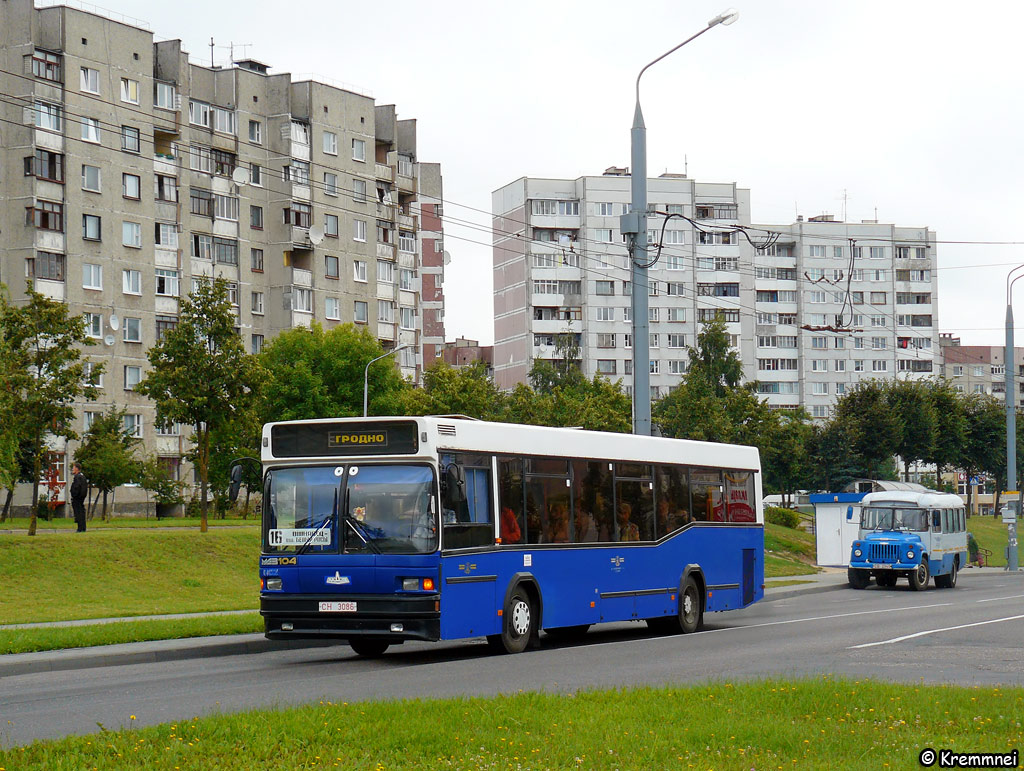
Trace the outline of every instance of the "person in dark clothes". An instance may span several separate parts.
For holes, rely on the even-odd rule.
[[[82,472],[81,467],[77,462],[72,465],[73,479],[70,490],[70,497],[75,520],[77,525],[77,532],[86,532],[86,521],[85,502],[88,492],[88,483],[84,474]]]

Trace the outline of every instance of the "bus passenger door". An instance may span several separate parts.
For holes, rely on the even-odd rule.
[[[496,596],[497,576],[495,571],[486,569],[495,567],[492,559],[488,561],[486,553],[473,555],[444,557],[442,561],[441,612],[441,638],[447,640],[489,635],[500,633],[500,619],[496,614],[502,603]]]

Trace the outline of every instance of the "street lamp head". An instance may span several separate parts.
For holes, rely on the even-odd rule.
[[[739,18],[739,13],[737,10],[730,8],[720,14],[709,21],[707,25],[709,27],[713,27],[720,24],[727,26],[735,22]]]

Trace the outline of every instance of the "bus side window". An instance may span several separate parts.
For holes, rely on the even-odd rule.
[[[940,510],[934,510],[932,513],[932,530],[936,532],[941,532],[941,514]]]
[[[444,548],[454,548],[492,545],[494,541],[493,526],[493,509],[491,505],[491,474],[490,457],[465,454],[442,455],[442,465],[457,463],[463,467],[466,483],[466,500],[458,504],[455,510],[447,512],[443,517],[445,527]]]
[[[517,544],[523,541],[522,535],[526,525],[523,516],[523,485],[522,458],[498,457],[498,506],[501,525],[500,534],[503,544]]]

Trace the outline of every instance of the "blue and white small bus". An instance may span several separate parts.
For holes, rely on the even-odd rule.
[[[467,419],[427,417],[318,420],[266,424],[262,436],[264,483],[261,574],[261,608],[267,638],[332,637],[347,641],[358,654],[372,657],[405,640],[449,640],[484,637],[499,651],[518,652],[538,639],[540,629],[552,634],[581,634],[598,622],[641,620],[661,632],[693,632],[700,627],[704,612],[742,608],[763,597],[764,545],[759,454],[757,448],[566,429],[482,422]]]
[[[958,572],[967,562],[966,512],[964,502],[956,495],[936,492],[888,491],[867,494],[861,501],[860,527],[858,537],[852,545],[848,576],[850,585],[855,589],[867,588],[873,576],[880,587],[893,587],[899,578],[906,577],[913,590],[924,590],[933,576],[936,587],[951,588],[956,586]],[[848,520],[853,518],[852,506],[847,513]]]

